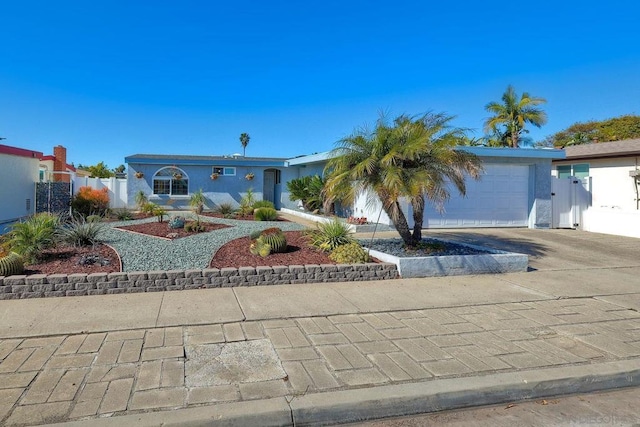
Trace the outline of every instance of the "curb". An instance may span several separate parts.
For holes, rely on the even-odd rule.
[[[135,426],[249,426],[312,426],[354,422],[489,405],[563,395],[586,393],[628,387],[640,387],[640,358],[589,365],[559,367],[489,375],[478,377],[467,377],[312,394],[294,397],[289,404],[285,397],[261,400],[231,403],[185,409],[75,421],[54,425],[71,427],[128,425]]]

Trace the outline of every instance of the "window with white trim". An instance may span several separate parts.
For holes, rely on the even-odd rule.
[[[182,169],[174,166],[163,168],[157,171],[153,177],[153,195],[188,195],[188,176]]]
[[[216,166],[212,167],[212,174],[216,174],[220,176],[235,176],[236,174],[236,168],[234,167],[221,167]]]

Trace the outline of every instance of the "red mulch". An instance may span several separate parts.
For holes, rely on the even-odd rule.
[[[121,272],[120,260],[115,250],[108,246],[103,244],[97,244],[96,246],[83,247],[61,246],[54,248],[45,250],[39,263],[26,266],[23,274],[27,275],[36,274],[63,274],[84,273],[88,274],[102,272],[100,273]],[[79,262],[83,256],[88,256],[95,255],[108,261],[109,265],[93,264],[81,265]]]
[[[212,268],[234,267],[238,268],[244,266],[249,267],[264,266],[287,265],[330,264],[337,264],[329,259],[328,255],[312,247],[308,244],[301,231],[289,231],[284,233],[286,237],[288,245],[288,250],[284,253],[274,253],[264,258],[258,255],[251,254],[249,250],[251,239],[246,237],[233,240],[221,247],[215,254],[210,264]]]
[[[132,225],[115,227],[115,228],[125,230],[157,237],[175,239],[190,236],[196,234],[195,232],[188,232],[183,229],[185,228],[170,229],[167,222],[163,222],[161,223],[156,221],[152,222]],[[205,232],[231,227],[223,224],[217,224],[201,221],[200,224],[205,227]],[[192,221],[187,221],[188,223]]]

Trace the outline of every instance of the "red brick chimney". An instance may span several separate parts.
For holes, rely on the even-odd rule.
[[[58,144],[53,150],[54,159],[53,176],[53,181],[58,182],[70,182],[70,176],[65,173],[55,173],[58,172],[66,172],[66,148]]]

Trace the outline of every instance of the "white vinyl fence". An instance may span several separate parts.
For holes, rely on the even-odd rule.
[[[108,192],[110,201],[109,208],[123,208],[127,207],[127,179],[107,178],[98,178],[76,177],[73,180],[74,184],[73,189],[75,195],[78,192],[80,187],[88,186],[98,190],[104,188],[108,188]]]

